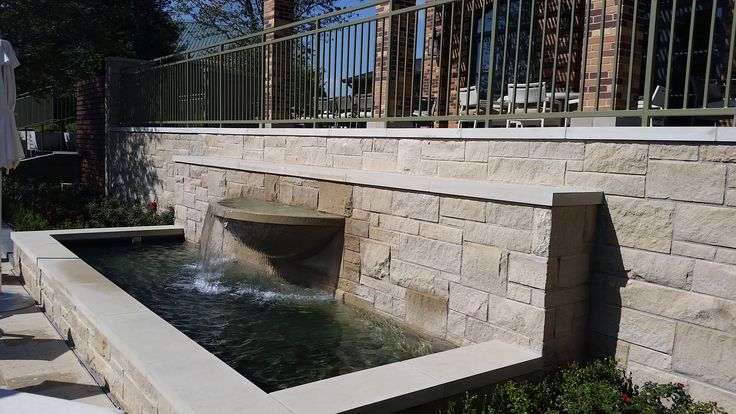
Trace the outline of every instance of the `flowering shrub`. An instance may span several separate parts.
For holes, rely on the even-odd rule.
[[[126,207],[113,198],[96,194],[84,186],[77,185],[64,187],[59,183],[35,182],[4,175],[3,180],[3,218],[17,231],[105,227],[138,226],[174,224],[174,210],[169,208],[162,212],[158,212],[158,204],[155,200],[147,204],[138,204]]]
[[[604,414],[627,414],[631,413],[660,414],[705,414],[726,413],[714,402],[695,402],[686,392],[685,385],[680,383],[660,384],[648,382],[640,387],[633,384],[631,377],[617,368],[614,359],[600,359],[583,366],[574,363],[567,367],[545,377],[537,383],[511,381],[498,385],[491,394],[480,397],[476,395],[466,394],[459,407],[456,402],[449,402],[446,414],[535,414],[539,413],[552,414],[564,413],[579,414],[597,413]]]

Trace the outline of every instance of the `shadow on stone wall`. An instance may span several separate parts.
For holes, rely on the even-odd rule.
[[[590,269],[590,302],[588,328],[587,354],[591,357],[617,357],[618,339],[621,328],[622,304],[620,289],[626,286],[629,276],[624,264],[608,205],[605,200],[603,204],[599,206],[595,243]]]
[[[156,198],[163,192],[163,182],[159,177],[164,175],[157,173],[155,159],[158,147],[162,146],[162,140],[160,135],[146,133],[126,134],[122,136],[112,133],[106,137],[106,160],[107,190],[110,195],[117,198],[124,203],[140,203]],[[162,159],[161,169],[164,165]]]

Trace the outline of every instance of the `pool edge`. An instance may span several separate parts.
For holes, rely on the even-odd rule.
[[[116,239],[146,237],[183,236],[184,229],[177,226],[157,226],[102,229],[69,230],[13,233],[11,237],[16,247],[15,261],[31,292],[57,326],[70,333],[90,364],[107,382],[111,392],[129,411],[190,413],[207,412],[309,413],[326,412],[387,412],[426,403],[470,389],[531,373],[541,368],[541,356],[515,346],[495,341],[468,346],[339,376],[268,394],[144,306],[129,314],[112,310],[117,301],[137,301],[62,245],[61,241]],[[103,285],[109,299],[96,303],[94,308],[78,302],[91,284]],[[150,343],[165,345],[172,341],[177,344],[173,357],[156,359],[149,354],[157,350]],[[69,281],[83,273],[87,279],[77,282]],[[148,336],[142,343],[137,332],[146,332]],[[370,393],[355,384],[370,384]],[[504,351],[490,359],[483,356],[499,351]],[[125,392],[125,386],[135,388],[137,392]],[[377,383],[375,378],[392,379]],[[84,264],[71,264],[75,259]],[[127,331],[125,323],[133,324]],[[52,265],[61,261],[65,266]]]

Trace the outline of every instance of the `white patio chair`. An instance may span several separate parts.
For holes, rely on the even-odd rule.
[[[520,84],[508,83],[507,109],[507,113],[515,113],[519,109],[535,110],[540,113],[544,113],[551,112],[552,106],[547,95],[547,86],[545,81],[541,85],[538,83]],[[535,120],[539,120],[543,128],[545,125],[545,117],[537,119],[521,119],[517,120],[507,119],[507,129],[512,123],[517,127],[524,127],[524,123],[528,121]]]
[[[459,90],[459,115],[478,115],[485,114],[487,106],[487,100],[481,99],[480,100],[476,84],[469,87],[461,87]],[[493,102],[492,110],[496,113],[500,113],[502,106],[500,101]],[[473,121],[474,129],[479,124],[477,119]],[[458,123],[458,128],[462,128],[463,120]]]

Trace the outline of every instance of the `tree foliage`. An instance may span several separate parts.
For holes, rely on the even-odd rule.
[[[16,72],[19,91],[31,91],[49,87],[59,92],[71,88],[75,82],[99,73],[104,67],[105,57],[112,56],[143,59],[149,59],[174,52],[180,29],[169,13],[170,0],[0,0],[0,30],[5,38],[13,44],[21,64]]]
[[[189,18],[217,33],[223,34],[229,38],[240,37],[263,29],[263,0],[178,0],[172,5],[175,12],[185,18]],[[331,12],[341,9],[334,0],[294,0],[294,19],[298,20]]]

